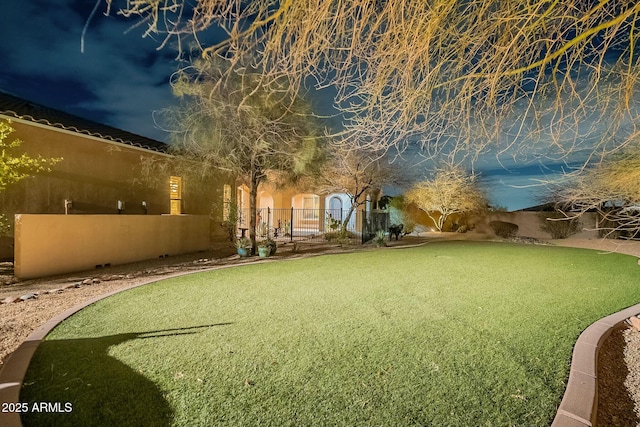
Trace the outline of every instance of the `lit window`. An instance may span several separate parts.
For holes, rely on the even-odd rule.
[[[229,185],[224,185],[223,190],[223,221],[229,221],[230,216],[231,202],[232,202],[231,195],[231,186]]]
[[[181,215],[182,183],[182,177],[171,176],[169,181],[170,199],[170,215]]]
[[[319,218],[319,196],[303,196],[303,219],[315,220]]]

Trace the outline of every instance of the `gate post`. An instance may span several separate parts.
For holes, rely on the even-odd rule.
[[[294,209],[292,206],[291,210],[290,221],[290,239],[291,243],[293,241],[294,227],[294,222],[293,224],[294,216]]]

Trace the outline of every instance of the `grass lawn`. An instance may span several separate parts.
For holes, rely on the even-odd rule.
[[[121,293],[88,307],[56,328],[38,350],[29,369],[21,397],[22,402],[71,402],[74,411],[67,413],[29,413],[22,416],[26,426],[65,425],[89,426],[338,425],[549,425],[564,392],[573,344],[583,329],[596,320],[640,301],[640,269],[632,256],[558,247],[474,242],[439,242],[416,248],[379,250],[233,268],[171,279]]]

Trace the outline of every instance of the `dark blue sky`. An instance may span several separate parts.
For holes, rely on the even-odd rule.
[[[167,134],[155,125],[152,114],[175,103],[169,84],[170,75],[177,69],[176,50],[169,46],[157,51],[161,41],[142,37],[143,27],[131,29],[133,23],[116,15],[119,0],[114,0],[110,16],[104,16],[106,4],[101,4],[89,25],[84,41],[84,53],[81,52],[82,31],[95,4],[94,0],[5,0],[0,18],[0,56],[3,60],[3,66],[0,70],[0,89],[22,98],[131,132],[162,141],[167,141]],[[564,165],[542,165],[538,164],[521,166],[510,164],[506,170],[490,160],[481,169],[494,204],[513,210],[537,204],[541,188],[536,186],[537,180],[561,169]]]
[[[85,52],[81,52],[82,30],[95,3],[90,0],[6,0],[0,17],[0,55],[3,59],[3,66],[0,70],[0,89],[20,97],[76,115],[159,140],[165,140],[167,135],[153,124],[152,112],[166,107],[174,101],[168,82],[171,74],[176,68],[175,52],[169,48],[157,51],[158,41],[141,38],[141,30],[133,30],[126,34],[132,23],[117,17],[113,11],[110,16],[104,16],[105,6],[101,6],[91,22],[84,41]]]

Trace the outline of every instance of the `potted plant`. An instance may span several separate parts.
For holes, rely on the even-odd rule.
[[[246,237],[242,237],[236,240],[237,253],[242,257],[246,257],[249,256],[251,248],[252,248],[252,243],[250,239]]]
[[[276,241],[271,238],[267,238],[265,241],[268,247],[269,245],[270,249],[270,255],[274,255],[275,254],[277,249],[277,245]]]
[[[260,241],[258,244],[258,256],[264,258],[269,256],[271,251],[271,247],[269,244],[268,240],[270,240],[271,239],[267,239]]]

